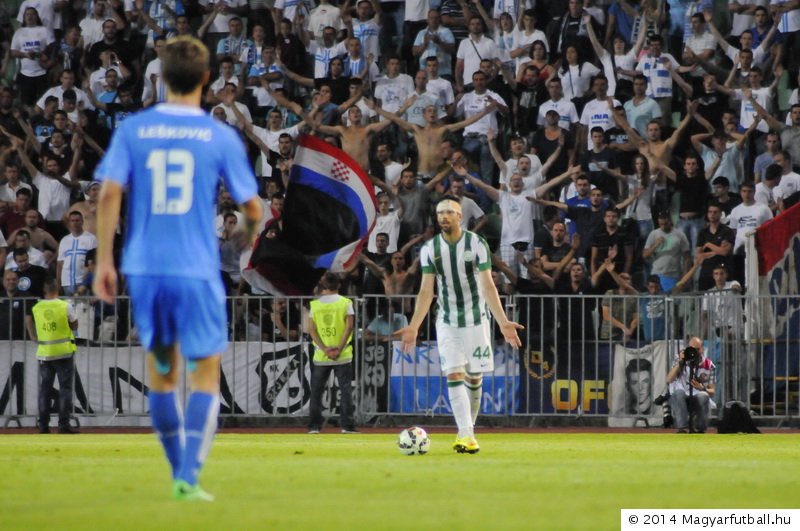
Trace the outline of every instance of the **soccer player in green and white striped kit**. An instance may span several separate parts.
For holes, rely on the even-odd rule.
[[[474,425],[480,407],[482,374],[494,370],[487,306],[497,321],[506,341],[517,349],[522,345],[516,331],[525,327],[508,319],[491,276],[491,255],[487,243],[477,234],[461,229],[460,223],[462,215],[460,204],[456,200],[445,198],[437,204],[436,213],[441,233],[424,244],[420,252],[420,262],[422,269],[422,280],[413,317],[409,325],[398,332],[406,352],[414,350],[418,331],[430,307],[434,293],[434,278],[437,282],[438,302],[436,329],[441,368],[447,377],[448,395],[458,429],[458,435],[452,448],[458,453],[477,453],[480,448],[474,434]]]

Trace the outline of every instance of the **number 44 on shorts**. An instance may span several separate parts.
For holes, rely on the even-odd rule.
[[[490,349],[487,345],[484,349],[477,347],[470,356],[478,360],[485,359],[489,359],[491,355]]]

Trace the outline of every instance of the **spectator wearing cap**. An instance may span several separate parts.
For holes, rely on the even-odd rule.
[[[729,192],[730,186],[730,182],[728,178],[723,176],[718,176],[712,182],[713,195],[709,200],[709,205],[712,204],[718,206],[725,216],[729,215],[732,210],[742,202],[738,195],[731,195]]]
[[[551,78],[547,82],[547,88],[550,98],[539,107],[538,125],[546,125],[546,114],[552,110],[557,112],[558,116],[558,126],[567,131],[574,131],[576,125],[579,121],[579,117],[574,103],[570,100],[564,97],[562,82],[560,78],[556,76]]]
[[[736,235],[735,231],[722,222],[723,210],[721,206],[712,202],[708,205],[706,214],[707,226],[699,232],[695,252],[695,256],[703,259],[698,278],[698,290],[703,291],[709,289],[714,285],[713,272],[714,266],[721,263],[725,265],[729,270],[733,267],[732,252]]]
[[[657,215],[658,228],[651,231],[647,238],[642,254],[645,259],[652,262],[651,273],[658,276],[663,290],[671,291],[685,271],[689,268],[691,249],[687,238],[680,230],[673,228],[669,212],[663,211]]]

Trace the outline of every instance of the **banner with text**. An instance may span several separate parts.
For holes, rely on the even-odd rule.
[[[236,342],[230,344],[222,359],[220,410],[221,414],[307,415],[310,396],[310,368],[306,342],[280,343]],[[95,347],[79,346],[76,357],[75,402],[76,413],[88,415],[81,419],[82,424],[95,425],[106,422],[111,415],[132,415],[116,422],[117,426],[146,424],[150,421],[135,418],[148,414],[145,354],[141,347]],[[35,358],[36,343],[1,341],[0,346],[0,416],[37,415],[38,365]],[[331,384],[325,389],[322,406],[326,409],[339,403],[337,386]],[[183,376],[179,387],[185,396],[187,390]],[[382,394],[380,390],[371,388],[371,397]]]
[[[609,343],[583,342],[545,342],[538,344],[530,345],[521,356],[521,367],[524,372],[520,382],[521,402],[520,413],[529,414],[598,414],[603,415],[608,413],[607,391],[610,378],[611,351],[614,345]]]
[[[401,342],[395,341],[392,346],[389,411],[396,413],[442,414],[451,414],[445,378],[441,372],[437,344],[431,341],[424,341],[418,344],[414,352],[409,354],[403,351]],[[511,415],[516,411],[519,401],[519,363],[516,351],[504,345],[494,347],[494,372],[483,374],[483,397],[481,403],[481,413]]]

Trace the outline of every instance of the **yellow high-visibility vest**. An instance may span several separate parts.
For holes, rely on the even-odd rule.
[[[68,314],[68,303],[60,299],[46,299],[38,302],[32,309],[33,316],[38,338],[37,359],[49,361],[70,357],[76,352],[76,347],[73,333],[69,325]]]
[[[352,304],[349,298],[340,296],[335,302],[325,303],[315,300],[311,301],[312,319],[316,327],[317,332],[324,346],[338,346],[345,332],[348,306]],[[329,359],[323,351],[315,347],[313,359],[315,364],[326,365],[334,365],[347,363],[351,361],[353,356],[352,339],[352,330],[344,348],[336,360]]]

